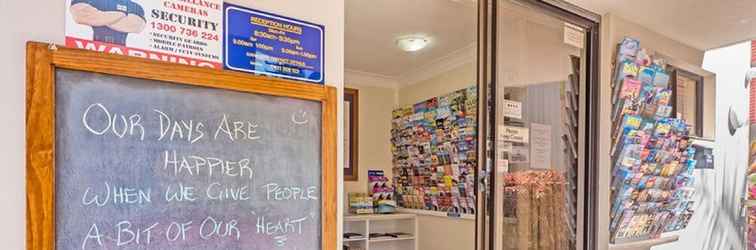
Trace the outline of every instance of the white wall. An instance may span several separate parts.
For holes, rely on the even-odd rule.
[[[3,207],[0,219],[5,224],[0,230],[0,241],[3,249],[24,249],[26,225],[25,208],[25,108],[25,42],[33,41],[53,42],[59,44],[64,44],[64,21],[65,1],[55,0],[1,0],[0,5],[0,22],[7,24],[0,33],[0,70],[2,82],[0,92],[0,123],[4,129],[0,131],[0,156],[3,160],[5,170],[0,177],[0,195]],[[297,1],[293,0],[229,0],[229,2],[325,25],[326,35],[325,55],[326,79],[327,84],[338,88],[340,101],[343,95],[344,49],[344,0]],[[342,169],[342,143],[338,143],[338,169]],[[338,141],[340,142],[343,135],[341,123],[342,112],[339,108],[338,114],[339,120]],[[337,232],[341,235],[342,210],[338,214],[339,228]],[[339,203],[341,203],[343,188],[339,181]],[[340,180],[342,172],[338,171]]]
[[[641,47],[663,56],[667,59],[670,64],[701,75],[712,75],[699,67],[703,61],[704,52],[669,38],[663,35],[652,31],[645,27],[609,13],[602,16],[601,25],[601,46],[599,104],[599,147],[598,157],[599,157],[597,210],[598,232],[597,240],[599,249],[609,249],[609,229],[610,184],[611,180],[609,151],[611,143],[609,135],[611,128],[610,111],[611,105],[611,84],[612,63],[617,44],[626,36],[632,37],[640,40]],[[705,116],[704,120],[715,118]],[[713,124],[705,122],[705,127]]]
[[[63,1],[48,1],[51,6],[37,11],[32,15],[19,13],[22,8],[33,8],[35,4],[16,1],[0,1],[0,19],[3,23],[20,22],[26,23],[25,27],[18,25],[9,25],[0,36],[0,54],[4,55],[0,61],[0,70],[3,76],[2,90],[0,96],[1,103],[0,108],[0,121],[4,128],[0,133],[0,137],[4,138],[0,144],[0,157],[5,158],[4,173],[0,178],[0,193],[4,207],[0,217],[8,226],[0,230],[0,242],[9,249],[25,249],[25,210],[26,206],[25,191],[25,58],[25,41],[31,39],[47,41],[51,40],[62,42],[63,34]],[[40,32],[25,32],[34,29],[40,30]],[[40,17],[44,20],[33,20]]]
[[[716,102],[716,136],[714,152],[715,166],[713,170],[696,170],[695,176],[696,202],[695,213],[686,229],[680,233],[680,238],[678,242],[654,248],[654,250],[679,249],[701,250],[718,249],[744,249],[743,240],[743,219],[740,215],[741,211],[741,200],[744,196],[746,176],[746,171],[748,164],[748,126],[739,129],[734,136],[730,135],[728,128],[728,116],[729,108],[733,107],[741,121],[747,121],[748,117],[749,105],[748,101],[749,93],[744,86],[744,78],[746,73],[750,68],[751,42],[746,42],[731,46],[706,52],[704,60],[704,68],[715,73],[717,79]]]

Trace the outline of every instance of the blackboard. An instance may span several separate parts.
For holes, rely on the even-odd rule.
[[[58,249],[319,249],[321,244],[321,102],[177,84],[152,80],[72,70],[58,69],[55,73],[55,174],[56,244]]]

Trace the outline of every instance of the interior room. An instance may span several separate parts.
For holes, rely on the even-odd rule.
[[[393,148],[399,146],[399,136],[391,133],[399,130],[394,120],[406,115],[401,113],[403,108],[422,105],[432,99],[444,96],[450,101],[456,97],[453,105],[461,110],[447,112],[463,112],[461,122],[467,122],[456,127],[459,133],[469,130],[468,139],[475,138],[474,130],[476,125],[474,115],[476,97],[467,93],[476,93],[476,4],[472,1],[436,1],[432,0],[412,1],[360,1],[346,1],[345,42],[345,125],[345,160],[345,211],[349,211],[349,194],[372,192],[371,183],[370,171],[380,171],[394,187],[401,168],[395,165]],[[438,211],[415,209],[408,203],[398,207],[398,212],[410,216],[394,219],[377,217],[370,221],[369,233],[389,233],[396,230],[411,234],[394,241],[378,238],[363,241],[358,238],[344,239],[346,245],[374,249],[474,249],[475,218],[471,211],[457,211],[455,216],[449,216],[443,204]],[[462,185],[469,188],[458,197],[468,210],[475,208],[471,184],[474,159],[468,159],[468,167],[461,165],[458,176],[470,174],[468,181]],[[364,235],[366,221],[358,216],[346,215],[344,225],[344,233],[356,232]],[[475,142],[469,142],[467,151],[474,157]]]
[[[356,249],[472,249],[475,245],[475,203],[478,198],[471,188],[478,153],[464,148],[478,144],[474,123],[480,114],[473,107],[478,104],[476,50],[476,5],[474,1],[445,1],[350,1],[346,3],[345,40],[345,148],[345,194],[344,245]],[[504,1],[498,7],[496,54],[499,58],[494,74],[497,79],[496,98],[505,101],[496,105],[493,119],[499,131],[496,137],[497,177],[502,194],[492,197],[500,218],[495,222],[502,232],[503,249],[518,249],[542,236],[523,235],[531,225],[528,218],[549,217],[558,222],[552,231],[542,235],[558,235],[550,244],[559,249],[576,248],[577,232],[581,230],[583,175],[581,169],[585,143],[582,139],[585,115],[585,65],[584,29],[524,5]],[[396,215],[359,215],[360,197],[371,197],[374,204],[382,194],[373,187],[385,183],[377,179],[385,180],[396,194]],[[553,183],[553,200],[520,208],[522,215],[515,214],[516,195],[519,185],[532,188],[535,182]],[[429,117],[432,129],[424,140],[417,129],[428,129],[417,122]],[[376,236],[388,230],[407,234],[393,238]],[[577,36],[571,43],[564,40],[565,31]],[[457,148],[448,152],[443,149],[448,143]],[[554,209],[547,214],[534,207]],[[506,187],[503,180],[508,178],[522,182],[512,181]],[[439,139],[454,134],[449,142]],[[519,216],[531,216],[517,222]],[[449,127],[448,120],[458,124]],[[425,142],[430,152],[424,153]]]

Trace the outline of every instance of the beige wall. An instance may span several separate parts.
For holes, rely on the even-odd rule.
[[[395,89],[378,87],[352,85],[352,82],[348,82],[346,87],[351,88],[358,89],[359,93],[359,170],[358,181],[348,181],[344,182],[344,190],[346,196],[350,192],[367,192],[367,170],[383,170],[389,178],[393,178],[392,168],[391,137],[391,127],[392,113],[394,102]]]
[[[359,162],[360,170],[358,182],[344,182],[345,195],[351,192],[367,192],[367,169],[377,169],[384,170],[389,177],[393,176],[392,170],[391,135],[391,113],[393,109],[401,106],[413,104],[475,85],[475,74],[476,66],[472,63],[467,63],[423,81],[398,88],[392,87],[398,83],[389,80],[364,74],[348,72],[346,76],[346,87],[359,89]],[[419,250],[466,250],[474,248],[475,220],[422,215],[418,215],[419,234],[418,246]],[[368,83],[375,86],[359,85],[362,83]]]
[[[3,249],[25,249],[26,218],[25,213],[26,206],[25,175],[25,66],[25,43],[31,40],[64,44],[64,21],[65,2],[58,0],[15,1],[2,0],[0,4],[0,23],[15,23],[24,25],[7,25],[0,33],[0,71],[3,81],[0,97],[2,101],[0,108],[0,122],[4,128],[0,133],[0,156],[4,161],[4,171],[0,178],[0,198],[3,202],[3,212],[0,217],[5,226],[0,229],[0,241]],[[325,25],[325,65],[326,83],[337,88],[341,97],[343,84],[344,62],[344,0],[303,1],[291,0],[229,0],[236,4]],[[342,154],[338,153],[337,157],[338,167],[341,168],[341,160]],[[341,141],[342,130],[339,125],[337,141]],[[339,226],[342,219],[342,211],[338,211]],[[338,143],[337,153],[341,152],[342,143]],[[343,189],[339,183],[339,193]],[[337,234],[341,235],[340,225]],[[337,115],[341,117],[340,108]]]
[[[498,33],[500,37],[497,43],[497,63],[496,74],[498,87],[518,87],[536,84],[560,82],[566,81],[568,76],[572,71],[569,55],[581,55],[581,49],[565,44],[563,35],[564,23],[560,20],[544,14],[536,13],[528,9],[514,6],[510,6],[512,12],[502,14],[497,24]]]
[[[475,85],[476,77],[476,65],[473,63],[467,63],[435,76],[431,78],[408,86],[400,87],[398,93],[399,106],[411,105],[431,98],[440,96]]]
[[[475,250],[475,219],[464,219],[422,215],[418,215],[419,233],[418,250]]]
[[[716,84],[716,75],[712,75],[704,76],[703,103],[703,137],[713,139],[717,137],[716,128],[716,109],[717,111],[716,102],[717,91]]]
[[[419,230],[419,250],[470,250],[474,249],[475,243],[475,220],[422,215],[418,216]],[[454,91],[474,86],[476,81],[476,65],[473,63],[467,63],[440,74],[424,81],[400,88],[398,92],[399,106],[410,105],[435,97],[450,93]]]
[[[617,45],[626,35],[640,40],[641,47],[654,52],[666,58],[670,64],[677,66],[692,72],[707,76],[707,89],[713,88],[712,74],[701,69],[704,55],[704,51],[696,49],[649,30],[642,26],[609,13],[602,17],[601,32],[602,36],[601,45],[600,74],[599,105],[600,109],[599,128],[599,150],[598,154],[599,160],[598,187],[598,243],[599,249],[608,249],[609,243],[609,236],[610,184],[611,180],[609,151],[611,143],[609,135],[611,128],[610,113],[611,103],[611,82],[612,64]],[[713,124],[714,114],[712,107],[705,107],[705,135],[713,136]],[[713,93],[707,93],[704,105],[712,105],[714,97]]]

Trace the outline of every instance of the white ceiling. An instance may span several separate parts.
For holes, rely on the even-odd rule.
[[[372,76],[398,80],[405,79],[416,72],[426,70],[428,65],[442,63],[449,60],[450,55],[466,54],[473,48],[476,37],[476,4],[474,0],[346,0],[345,49],[345,66],[349,72],[368,73]],[[610,13],[645,26],[652,30],[693,47],[703,50],[720,47],[742,41],[756,38],[756,0],[566,0],[576,5],[599,14]],[[413,34],[425,34],[433,40],[427,49],[411,53],[402,51],[395,45],[396,37]]]
[[[469,0],[347,0],[345,8],[346,13],[345,28],[345,60],[346,68],[352,71],[365,72],[393,78],[398,78],[438,61],[442,58],[456,51],[463,50],[475,43],[477,32],[476,4]],[[396,38],[415,34],[422,34],[431,38],[431,42],[427,49],[411,53],[400,50],[396,45]]]
[[[704,50],[720,47],[738,42],[756,38],[756,1],[752,0],[566,0],[576,5],[600,14],[611,13],[644,26],[668,37],[699,49]]]

